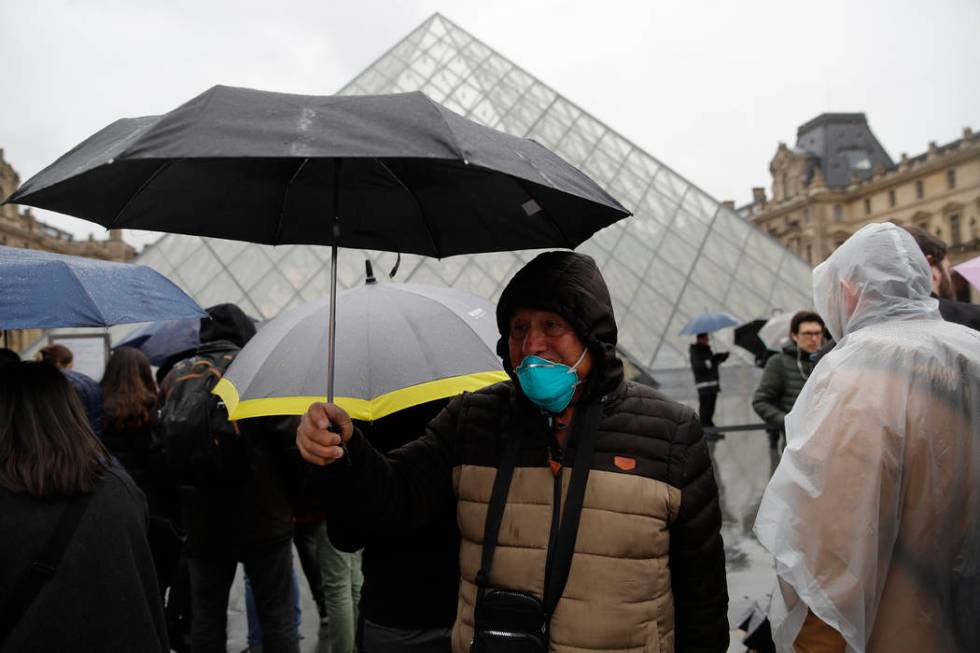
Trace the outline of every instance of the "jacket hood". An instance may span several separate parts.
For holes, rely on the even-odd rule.
[[[587,255],[570,251],[553,251],[540,254],[518,271],[504,289],[498,301],[496,315],[500,338],[496,346],[505,370],[514,378],[514,362],[509,359],[509,321],[514,312],[519,309],[536,309],[557,313],[566,319],[592,353],[593,367],[586,391],[586,396],[607,394],[623,383],[624,376],[622,363],[615,354],[618,333],[608,288],[594,260]],[[515,387],[521,389],[515,378]]]
[[[200,337],[202,344],[223,340],[232,342],[241,349],[255,335],[256,329],[252,320],[236,304],[226,303],[213,306],[207,309],[208,317],[201,318]]]
[[[936,299],[931,298],[931,273],[925,257],[910,234],[891,223],[866,225],[854,234],[825,261],[813,270],[814,303],[835,340],[839,339],[865,326],[894,320],[941,319]]]

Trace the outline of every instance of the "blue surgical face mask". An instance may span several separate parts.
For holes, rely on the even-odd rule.
[[[524,358],[514,371],[524,393],[534,404],[553,414],[561,413],[570,403],[579,382],[575,369],[585,357],[588,348],[584,348],[579,358],[573,366],[552,362],[535,355],[530,355]]]

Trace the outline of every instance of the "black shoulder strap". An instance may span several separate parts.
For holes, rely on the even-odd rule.
[[[520,443],[520,437],[514,433],[512,438],[504,443],[504,451],[496,472],[484,528],[481,566],[476,576],[476,583],[481,594],[484,588],[488,585],[489,575],[496,546],[503,514],[515,466]],[[501,429],[501,433],[505,433],[507,429]]]
[[[0,614],[0,648],[45,584],[56,572],[68,544],[71,540],[84,513],[92,497],[92,492],[79,497],[72,499],[65,508],[56,527],[46,543],[41,553],[33,563],[27,575],[23,577],[8,598],[7,602]]]
[[[546,571],[543,607],[545,614],[550,617],[563,593],[570,569],[573,556],[589,473],[591,468],[595,443],[602,412],[602,405],[597,401],[583,407],[585,412],[573,421],[575,432],[570,440],[576,448],[569,487],[567,491],[558,534],[553,551],[550,554]]]

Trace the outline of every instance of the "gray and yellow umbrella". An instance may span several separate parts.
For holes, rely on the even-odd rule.
[[[411,406],[473,390],[507,379],[495,350],[497,334],[494,305],[481,297],[450,288],[397,283],[376,283],[370,274],[366,285],[337,294],[335,403],[345,409],[353,418],[371,421]],[[285,312],[264,325],[240,353],[214,391],[225,402],[231,419],[303,413],[313,401],[325,401],[328,336],[324,327],[330,308],[328,297]]]

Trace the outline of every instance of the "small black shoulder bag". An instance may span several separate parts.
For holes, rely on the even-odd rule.
[[[507,442],[495,478],[485,524],[481,566],[476,577],[478,591],[475,609],[475,630],[469,653],[540,653],[548,650],[550,618],[564,590],[571,564],[602,408],[600,403],[594,402],[580,408],[583,412],[574,419],[569,445],[576,448],[570,482],[557,536],[551,538],[552,544],[548,551],[543,600],[527,592],[489,586],[489,575],[521,439],[517,436]]]

